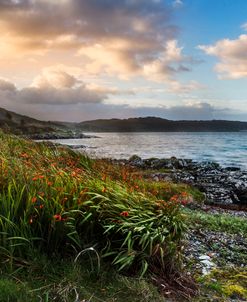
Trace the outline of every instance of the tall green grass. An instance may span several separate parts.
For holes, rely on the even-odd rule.
[[[85,155],[76,153],[65,147],[44,143],[37,143],[0,132],[0,252],[2,263],[12,269],[16,263],[24,263],[36,252],[62,257],[70,255],[76,256],[83,251],[95,251],[100,260],[108,261],[119,270],[143,276],[154,264],[162,269],[174,267],[179,261],[180,242],[185,228],[181,207],[189,197],[180,187],[167,184],[158,185],[143,179],[125,167],[115,166],[106,161],[92,160]]]

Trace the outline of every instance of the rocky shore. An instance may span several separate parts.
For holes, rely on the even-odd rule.
[[[82,133],[72,132],[61,132],[63,133],[57,132],[48,132],[46,133],[40,133],[28,135],[28,138],[36,140],[42,140],[61,139],[76,139],[93,138],[97,138],[96,136],[86,135]]]
[[[175,157],[163,159],[152,158],[148,159],[143,159],[135,155],[128,160],[122,161],[126,164],[146,170],[150,170],[149,177],[151,177],[157,181],[162,181],[162,180],[188,184],[197,188],[205,194],[205,201],[207,204],[232,205],[232,206],[237,205],[247,206],[247,171],[244,171],[236,167],[227,167],[225,168],[214,162],[196,162],[189,159],[179,159]]]

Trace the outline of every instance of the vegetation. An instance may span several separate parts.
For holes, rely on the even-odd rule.
[[[198,302],[215,301],[223,301],[227,302],[232,301],[246,301],[247,297],[247,273],[246,269],[247,259],[246,255],[247,233],[247,222],[246,218],[233,216],[226,214],[205,213],[200,210],[191,210],[187,208],[182,210],[186,214],[189,230],[193,233],[197,240],[201,238],[200,245],[200,250],[204,250],[203,254],[214,254],[213,261],[217,266],[207,274],[203,275],[196,268],[198,262],[191,263],[188,265],[196,265],[192,271],[198,285],[200,285],[200,295],[193,299],[192,301]],[[217,239],[215,241],[211,234],[214,234]]]
[[[222,120],[200,121],[194,121],[184,120],[176,121],[170,120],[154,117],[144,117],[142,118],[116,119],[103,119],[81,122],[79,125],[82,131],[107,132],[185,132],[183,131],[190,132],[220,131],[225,132],[225,131],[234,132],[242,131],[247,129],[247,122],[227,121]]]
[[[246,298],[246,271],[240,267],[233,269],[229,274],[224,266],[224,255],[241,258],[235,263],[244,263],[241,248],[230,246],[231,251],[219,245],[214,247],[222,267],[203,277],[197,270],[190,272],[201,286],[201,295],[192,300],[192,296],[198,291],[191,278],[182,272],[183,235],[188,231],[200,232],[201,229],[220,233],[225,232],[232,236],[246,236],[247,227],[245,219],[223,214],[213,214],[187,208],[186,205],[197,200],[201,203],[201,196],[198,191],[186,185],[152,181],[143,171],[105,160],[93,160],[66,147],[47,143],[37,143],[0,132],[0,268],[1,272],[0,287],[0,301],[108,301],[166,301],[165,295],[182,297],[182,301],[187,298],[192,301],[208,301],[213,298],[217,301],[226,301],[232,297]]]
[[[187,214],[188,225],[194,228],[205,228],[214,231],[221,231],[226,232],[232,234],[238,234],[246,237],[247,235],[247,222],[245,218],[239,217],[235,217],[228,214],[211,214],[200,211],[197,211],[187,209],[183,211]]]
[[[77,301],[114,302],[118,301],[121,302],[131,301],[136,302],[142,301],[147,302],[154,301],[161,302],[166,300],[161,296],[155,286],[142,279],[120,275],[106,264],[101,269],[101,274],[98,276],[91,272],[91,268],[87,261],[89,260],[89,255],[75,264],[71,259],[61,260],[50,260],[43,256],[33,260],[20,271],[17,270],[11,274],[2,274],[0,281],[0,301],[5,302],[9,301],[14,302],[21,302],[28,301],[32,302],[45,301],[73,302]]]
[[[180,258],[180,244],[185,228],[184,218],[181,209],[190,197],[184,190],[186,186],[179,185],[151,183],[133,171],[129,171],[126,167],[117,166],[105,161],[93,160],[84,155],[76,153],[64,147],[29,141],[13,136],[0,133],[0,198],[1,202],[0,213],[0,249],[2,270],[13,273],[17,269],[27,269],[32,264],[33,260],[48,256],[54,259],[75,259],[76,263],[85,257],[90,257],[92,271],[97,275],[101,273],[103,263],[110,263],[116,270],[134,276],[143,276],[148,273],[158,282],[177,272],[179,268]]]
[[[203,283],[203,288],[202,292],[207,293],[210,291],[212,297],[214,297],[214,301],[246,301],[247,297],[247,274],[245,268],[232,268],[229,272],[229,267],[222,269],[214,269],[210,274],[203,276],[198,277],[197,281]],[[201,297],[198,301],[209,301]]]

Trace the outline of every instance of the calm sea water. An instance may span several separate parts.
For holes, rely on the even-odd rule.
[[[94,156],[101,157],[109,157],[118,159],[129,158],[131,155],[136,154],[143,158],[157,157],[158,158],[167,158],[173,156],[180,158],[189,158],[198,161],[214,161],[226,166],[237,166],[247,170],[247,132],[230,133],[228,132],[220,133],[216,132],[198,133],[154,133],[88,133],[88,135],[93,135],[99,138],[80,139],[53,140],[63,144],[78,145],[82,145],[86,146],[83,150]]]

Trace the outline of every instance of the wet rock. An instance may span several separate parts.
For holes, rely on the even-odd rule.
[[[152,158],[143,160],[139,157],[135,155],[129,159],[129,164],[145,169],[158,169],[156,170],[164,169],[169,171],[162,173],[152,173],[151,176],[155,181],[159,180],[172,181],[180,183],[186,183],[196,187],[202,192],[205,193],[206,201],[211,204],[217,203],[222,204],[238,204],[247,205],[247,171],[242,171],[237,167],[222,168],[218,163],[212,162],[195,162],[189,159],[180,159],[173,157],[164,159]]]
[[[74,150],[86,148],[85,147],[84,145],[69,145],[67,144],[65,145]]]
[[[138,155],[134,155],[129,158],[129,163],[134,166],[139,167],[144,167],[145,163],[144,165],[144,162],[141,157],[137,156]]]
[[[48,132],[44,133],[40,133],[28,135],[28,138],[36,140],[43,140],[60,139],[74,139],[93,138],[98,138],[95,136],[85,135],[85,134],[77,132]]]

